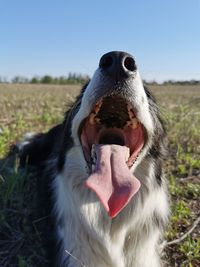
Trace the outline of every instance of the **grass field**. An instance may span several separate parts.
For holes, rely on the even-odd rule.
[[[0,84],[0,207],[0,266],[18,267],[33,266],[48,266],[45,257],[45,252],[42,246],[42,229],[45,224],[45,218],[38,216],[37,207],[37,201],[36,182],[33,174],[28,174],[18,168],[18,159],[14,157],[6,157],[11,145],[23,138],[23,134],[27,132],[34,132],[45,131],[55,124],[62,120],[64,112],[67,106],[79,92],[80,88],[76,86],[30,85],[18,85]],[[169,140],[169,155],[165,163],[165,170],[171,198],[171,213],[170,222],[165,234],[166,241],[170,242],[184,236],[183,240],[168,243],[163,254],[165,266],[170,267],[195,267],[200,266],[200,224],[198,219],[200,215],[200,86],[151,86],[151,90],[157,98],[161,111],[162,116],[165,122]],[[188,233],[193,227],[194,229]]]

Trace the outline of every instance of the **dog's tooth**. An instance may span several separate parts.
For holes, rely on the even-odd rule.
[[[127,121],[126,124],[126,126],[131,126],[131,121]]]
[[[89,123],[93,125],[95,124],[95,118],[96,114],[95,113],[91,113],[89,117]]]
[[[94,109],[95,114],[97,114],[99,111],[101,107],[102,103],[102,99],[98,101],[95,106]]]
[[[132,120],[131,118],[131,126],[134,130],[135,129],[138,127],[138,122],[137,118],[133,118]]]
[[[131,108],[129,106],[128,108],[128,112],[130,119],[131,119],[135,118],[135,114]]]
[[[100,120],[101,119],[97,118],[96,117],[97,114],[92,112],[89,117],[89,123],[92,125],[96,124],[100,124]]]
[[[96,124],[100,124],[100,119],[95,117],[94,121],[95,121]]]
[[[100,120],[101,119],[95,118],[99,111],[101,107],[102,103],[102,99],[98,101],[95,105],[93,110],[89,116],[89,123],[93,125],[100,122]]]
[[[138,122],[137,118],[132,118],[131,120],[126,122],[126,126],[129,126],[133,128],[134,129],[136,129],[138,126]]]

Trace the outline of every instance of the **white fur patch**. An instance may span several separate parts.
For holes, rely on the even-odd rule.
[[[27,132],[25,135],[24,133],[23,140],[22,142],[18,142],[16,145],[19,151],[21,151],[26,145],[30,143],[31,139],[35,136],[35,133],[33,132]]]

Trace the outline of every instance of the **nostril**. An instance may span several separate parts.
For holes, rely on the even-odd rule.
[[[111,67],[113,63],[113,59],[112,56],[108,55],[106,55],[102,57],[100,61],[99,66],[100,67],[103,69],[107,69]]]
[[[114,51],[107,53],[102,56],[99,63],[99,67],[101,71],[102,74],[107,76],[115,80],[116,81],[118,81],[126,79],[131,76],[132,78],[132,75],[136,70],[137,69],[134,58],[129,54],[121,51]]]
[[[127,68],[127,70],[132,72],[136,70],[136,66],[135,61],[132,57],[126,57],[124,61],[124,66],[126,70]]]

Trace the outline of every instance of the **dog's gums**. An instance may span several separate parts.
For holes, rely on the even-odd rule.
[[[145,137],[144,128],[141,124],[136,117],[131,105],[121,98],[116,96],[108,96],[110,97],[105,97],[96,103],[96,104],[89,116],[85,121],[82,126],[81,131],[81,141],[85,157],[88,163],[92,168],[93,161],[91,155],[92,148],[93,144],[113,144],[117,145],[126,146],[129,150],[129,157],[125,160],[129,168],[132,166],[135,161],[145,142]]]

